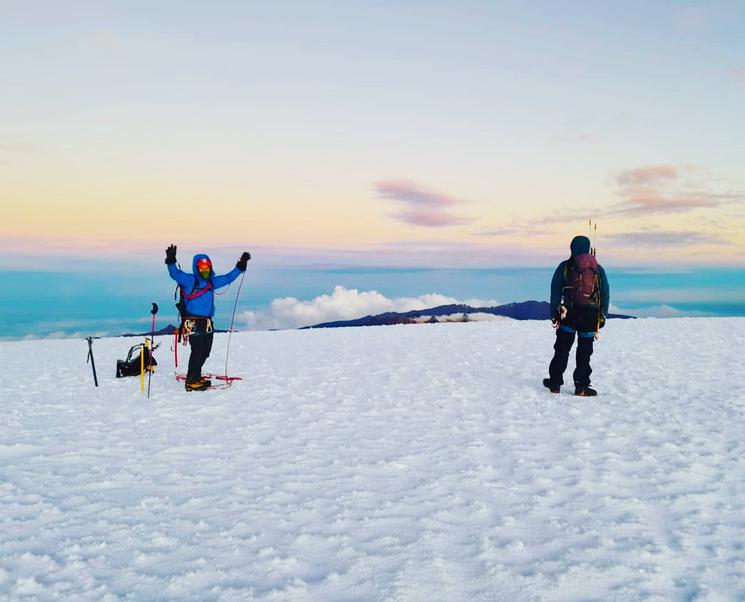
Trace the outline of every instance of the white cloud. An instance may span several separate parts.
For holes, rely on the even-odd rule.
[[[282,329],[303,327],[336,320],[349,320],[391,311],[400,312],[430,308],[442,305],[459,303],[475,306],[492,306],[498,303],[494,300],[472,299],[459,300],[455,298],[433,293],[415,297],[389,298],[374,290],[361,291],[337,285],[330,295],[321,295],[305,302],[292,297],[280,298],[273,300],[267,312],[244,311],[239,317],[249,328],[262,330],[275,328]]]
[[[468,315],[469,321],[510,321],[514,319],[506,316],[500,316],[487,313],[475,312]]]
[[[481,321],[511,321],[513,318],[486,313],[478,312],[468,313],[468,322]],[[434,320],[441,323],[454,322],[463,322],[463,313],[456,313],[442,316],[434,316]],[[433,316],[425,316],[415,319],[416,322],[421,323],[426,323],[432,320]]]
[[[79,332],[75,332],[71,333],[64,331],[54,331],[44,335],[43,338],[48,339],[62,339],[83,338],[83,334]],[[99,336],[98,334],[93,336]]]
[[[703,312],[695,311],[687,311],[681,310],[666,304],[629,309],[625,309],[611,304],[609,309],[611,313],[615,313],[642,318],[648,317],[665,318],[690,317],[708,315]]]

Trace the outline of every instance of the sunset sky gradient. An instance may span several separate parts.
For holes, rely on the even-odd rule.
[[[4,218],[0,224],[0,249],[23,262],[46,256],[160,252],[169,241],[196,248],[260,249],[280,263],[299,259],[367,265],[551,265],[572,234],[586,232],[588,217],[598,222],[598,244],[607,263],[745,266],[745,7],[739,2],[714,2],[695,7],[678,2],[290,2],[5,2],[0,5],[0,52],[4,57],[0,165]]]

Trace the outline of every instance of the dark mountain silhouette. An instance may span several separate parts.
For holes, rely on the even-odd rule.
[[[179,327],[169,324],[165,327],[155,331],[155,336],[173,336],[175,330]],[[148,337],[152,334],[149,330],[148,332],[138,333],[126,333],[119,336],[126,337]],[[215,329],[214,332],[217,333],[222,333],[229,331],[226,329]]]
[[[443,305],[434,308],[404,312],[388,312],[376,315],[369,315],[358,319],[327,322],[303,328],[328,328],[418,323],[417,318],[428,317],[447,316],[455,314],[462,314],[465,322],[469,313],[484,313],[507,317],[518,320],[550,320],[550,306],[548,302],[531,300],[522,302],[508,304],[492,307],[473,307],[468,305],[458,304]],[[608,319],[633,319],[633,316],[618,314],[608,314]]]

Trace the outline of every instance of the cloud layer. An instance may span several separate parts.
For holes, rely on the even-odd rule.
[[[453,214],[447,210],[464,202],[455,198],[426,188],[414,183],[402,180],[392,180],[376,182],[375,189],[377,196],[397,202],[404,209],[391,215],[394,219],[411,225],[438,228],[469,223],[473,220]]]
[[[709,315],[704,312],[694,311],[689,310],[685,311],[681,310],[669,305],[664,304],[626,309],[611,304],[610,308],[610,312],[633,316],[639,318],[670,318],[704,316]]]
[[[361,291],[337,285],[330,295],[321,295],[305,302],[292,297],[279,298],[272,301],[268,312],[244,311],[239,318],[251,329],[284,329],[304,327],[330,321],[347,320],[393,311],[400,312],[430,308],[447,304],[463,303],[473,306],[492,306],[497,304],[496,300],[468,299],[462,300],[438,294],[430,294],[414,297],[387,298],[376,290]]]
[[[689,176],[698,170],[692,166],[680,167],[666,164],[639,167],[621,172],[616,178],[618,193],[622,200],[607,211],[605,215],[625,215],[634,216],[680,212],[703,208],[714,208],[721,205],[723,196],[712,192],[688,180]]]
[[[672,165],[656,165],[652,166],[646,166],[624,171],[619,174],[617,178],[618,184],[622,186],[629,186],[650,185],[677,179],[680,174],[680,170],[676,167]]]
[[[718,236],[700,232],[690,231],[641,230],[610,235],[606,237],[613,245],[650,248],[659,247],[686,247],[694,245],[716,245],[727,244],[725,240]]]

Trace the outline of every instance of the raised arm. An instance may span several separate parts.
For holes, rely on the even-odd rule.
[[[166,257],[165,261],[170,277],[179,284],[186,287],[193,283],[193,275],[185,273],[176,266],[176,251],[177,249],[175,245],[171,244],[166,250]]]
[[[250,260],[251,256],[248,251],[244,251],[241,255],[237,263],[235,268],[226,274],[213,277],[213,284],[216,289],[227,285],[237,278],[242,273],[246,270],[248,261]]]

